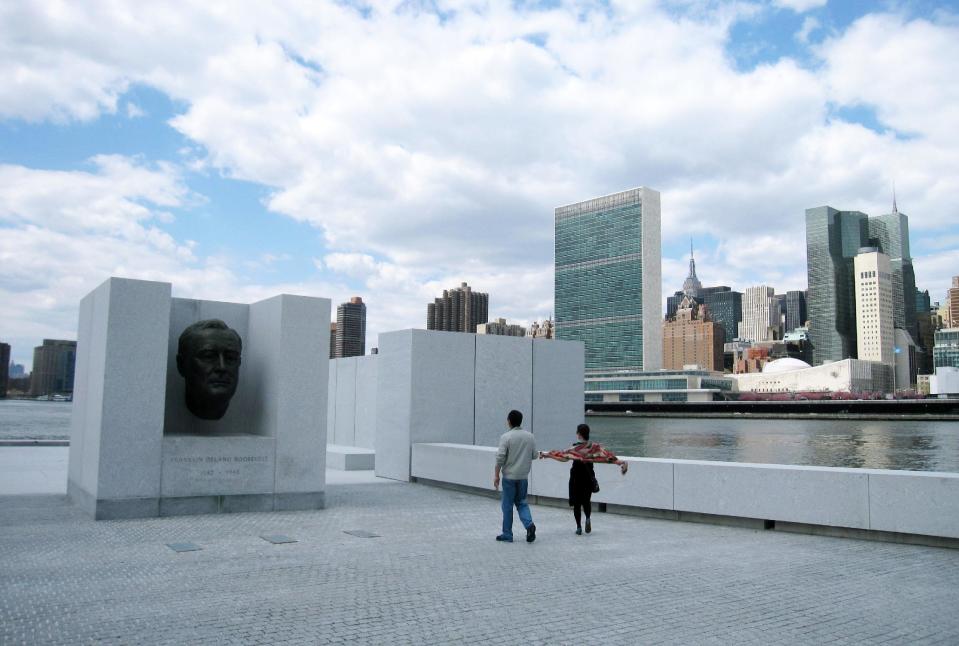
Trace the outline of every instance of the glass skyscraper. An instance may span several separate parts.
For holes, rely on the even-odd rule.
[[[806,296],[806,291],[796,290],[794,291],[787,291],[785,295],[785,332],[790,332],[805,325],[807,319]]]
[[[867,216],[863,213],[838,211],[830,206],[806,209],[807,274],[808,278],[807,309],[810,325],[808,336],[813,347],[813,365],[857,357],[856,344],[854,277],[853,263],[858,250],[867,244]]]
[[[894,203],[893,213],[869,218],[868,223],[869,244],[878,248],[890,258],[892,273],[894,327],[907,330],[914,339],[917,335],[915,297],[915,275],[911,259],[909,240],[908,217],[904,214],[900,214]]]
[[[661,239],[660,230],[660,193],[647,188],[639,188],[555,208],[555,278],[556,338],[583,341],[585,345],[585,366],[587,371],[622,370],[655,370],[661,368],[662,356]]]

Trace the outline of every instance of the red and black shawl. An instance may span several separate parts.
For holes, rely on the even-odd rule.
[[[566,449],[549,451],[545,454],[560,461],[579,460],[584,462],[601,463],[615,463],[619,460],[615,454],[605,448],[600,444],[595,442],[588,441],[584,442],[579,442]]]

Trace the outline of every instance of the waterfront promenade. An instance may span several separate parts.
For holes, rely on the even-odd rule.
[[[946,549],[597,514],[592,535],[575,537],[567,509],[534,506],[539,539],[534,543],[496,544],[499,502],[487,497],[379,479],[365,473],[328,472],[328,508],[323,511],[244,514],[94,522],[64,501],[66,448],[1,448],[0,453],[0,644],[19,643],[367,643],[612,644],[849,643],[952,644],[959,639],[959,551]],[[296,539],[296,543],[271,544],[260,537],[281,534]],[[194,543],[200,551],[174,552],[168,543]],[[371,538],[345,533],[356,529],[379,535]]]

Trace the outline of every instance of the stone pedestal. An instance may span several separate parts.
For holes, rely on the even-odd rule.
[[[171,298],[171,284],[111,277],[81,301],[68,482],[69,497],[98,519],[236,511],[257,511],[322,508],[324,500],[329,336],[322,323],[329,320],[329,299],[281,295],[251,305]],[[239,333],[243,346],[238,386],[227,413],[217,421],[196,419],[185,407],[183,381],[176,369],[177,341],[182,330],[195,321],[218,317]]]

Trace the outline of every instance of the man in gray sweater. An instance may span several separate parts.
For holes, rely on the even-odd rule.
[[[496,537],[496,541],[512,542],[513,506],[517,508],[520,519],[526,529],[526,540],[530,543],[534,541],[536,530],[527,501],[528,480],[532,460],[537,456],[533,434],[521,428],[523,417],[522,413],[512,409],[507,416],[508,431],[501,436],[497,453],[493,484],[495,489],[499,488],[501,472],[503,485],[501,501],[503,516],[502,533]]]

